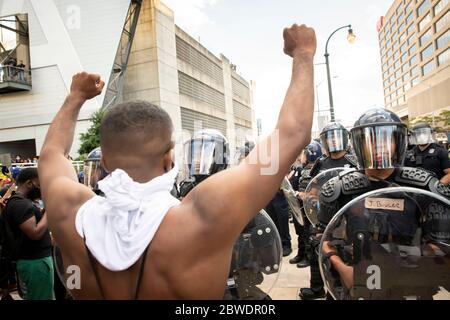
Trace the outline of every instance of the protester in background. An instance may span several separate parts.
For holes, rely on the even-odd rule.
[[[54,283],[54,274],[53,264],[51,256],[51,240],[47,222],[47,218],[45,211],[36,206],[33,201],[37,200],[41,198],[40,185],[37,168],[26,168],[21,171],[17,178],[17,189],[8,201],[5,208],[6,221],[11,228],[17,243],[18,248],[17,259],[17,270],[19,281],[19,285],[24,299],[29,300],[47,300],[54,299],[53,287]]]

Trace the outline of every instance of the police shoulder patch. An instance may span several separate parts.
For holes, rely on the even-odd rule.
[[[416,167],[418,168],[408,167],[402,167],[398,172],[395,178],[395,182],[401,183],[403,185],[405,184],[413,186],[425,187],[429,184],[431,179],[436,176],[432,173],[422,168]]]
[[[429,184],[429,188],[431,192],[436,193],[445,197],[446,198],[450,199],[450,185],[445,185],[440,182],[437,178],[435,178],[431,180]]]
[[[341,176],[342,190],[343,194],[349,195],[352,194],[360,193],[365,190],[369,188],[370,184],[370,181],[368,177],[362,173],[357,171],[351,171]]]

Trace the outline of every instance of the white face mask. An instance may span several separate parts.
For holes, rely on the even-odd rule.
[[[413,144],[418,145],[426,145],[434,142],[433,136],[430,128],[423,128],[415,130],[414,130],[413,134],[412,139]]]

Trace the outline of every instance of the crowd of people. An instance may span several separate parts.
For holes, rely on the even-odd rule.
[[[13,81],[25,83],[27,82],[26,77],[26,66],[21,59],[18,64],[17,58],[11,57],[5,62],[0,64],[0,82],[9,81]]]
[[[74,76],[69,95],[51,125],[39,157],[38,168],[21,169],[2,190],[0,229],[1,242],[0,281],[3,298],[10,298],[9,292],[17,286],[23,299],[52,299],[56,298],[100,299],[270,299],[268,289],[262,286],[269,276],[278,273],[282,256],[289,256],[292,251],[289,218],[291,212],[298,243],[298,252],[289,262],[301,268],[310,267],[310,287],[300,289],[300,298],[306,300],[327,297],[338,299],[402,298],[433,299],[436,283],[397,287],[392,283],[383,283],[383,290],[368,284],[366,269],[360,272],[361,266],[378,264],[377,256],[401,262],[395,268],[426,261],[426,272],[434,272],[439,287],[449,291],[448,275],[450,234],[450,164],[448,152],[434,142],[432,127],[419,123],[409,130],[395,113],[384,109],[375,109],[362,113],[350,133],[340,123],[331,123],[324,128],[318,140],[310,141],[314,109],[313,60],[316,47],[315,31],[305,26],[294,25],[284,30],[284,52],[293,58],[292,79],[274,132],[265,140],[244,145],[238,164],[230,168],[229,146],[225,137],[215,130],[198,131],[185,146],[187,179],[176,184],[179,169],[173,158],[172,123],[166,111],[147,102],[133,101],[120,104],[108,110],[100,126],[100,146],[87,157],[82,175],[77,174],[68,156],[73,141],[77,116],[84,103],[100,94],[105,84],[99,76],[83,72]],[[64,288],[67,266],[77,266],[81,271],[80,285]],[[292,213],[293,204],[287,200],[284,183],[287,178],[294,190],[301,217]],[[261,150],[266,150],[271,161],[277,161],[278,171],[263,175],[265,163],[259,158]],[[422,268],[409,268],[409,277],[427,278]],[[337,169],[323,184],[316,181]],[[382,195],[365,197],[379,191]],[[398,192],[394,198],[388,189]],[[423,197],[417,200],[415,190]]]

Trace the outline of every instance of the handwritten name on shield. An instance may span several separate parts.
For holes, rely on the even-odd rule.
[[[402,212],[404,211],[405,201],[404,199],[400,199],[378,198],[366,198],[365,201],[365,208],[370,209],[378,209],[396,211]]]

